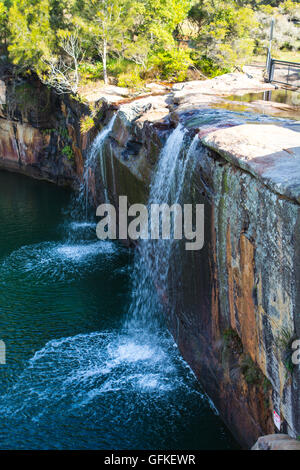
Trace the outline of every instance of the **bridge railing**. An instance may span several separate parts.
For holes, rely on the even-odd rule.
[[[268,81],[271,83],[276,83],[295,88],[300,88],[300,63],[279,60],[271,58],[268,61]]]

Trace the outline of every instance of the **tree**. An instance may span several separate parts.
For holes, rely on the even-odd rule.
[[[76,95],[79,87],[79,66],[83,56],[82,49],[79,42],[77,33],[67,34],[61,44],[61,48],[64,54],[59,57],[52,57],[49,59],[42,59],[46,67],[46,72],[40,76],[44,83],[53,87],[59,93],[71,93]]]
[[[255,43],[254,40],[254,32],[258,26],[254,11],[248,6],[240,6],[233,0],[226,1],[220,0],[203,0],[193,6],[189,13],[189,18],[193,22],[197,29],[197,37],[195,41],[196,44],[206,58],[224,68],[230,68],[241,59],[246,59],[253,51]]]
[[[5,43],[6,44],[9,33],[8,24],[8,7],[9,3],[7,1],[1,0],[0,1],[0,41]]]
[[[143,17],[141,24],[138,29],[139,35],[146,37],[153,50],[159,50],[163,51],[167,48],[172,48],[175,43],[173,34],[179,24],[183,21],[191,7],[192,2],[189,0],[142,0],[136,3],[140,5],[140,10]]]
[[[43,68],[42,57],[51,57],[51,47],[54,41],[54,36],[50,26],[49,4],[49,0],[14,0],[8,14],[8,22],[10,34],[10,43],[8,47],[9,54],[14,64],[18,64],[23,68],[31,69],[39,71]]]
[[[103,65],[103,75],[105,83],[108,83],[107,68],[107,57],[115,56],[125,58],[145,68],[150,52],[172,48],[175,44],[173,34],[175,28],[185,17],[191,5],[191,0],[77,0],[74,9],[74,22],[88,42],[96,45],[98,55],[101,57]]]
[[[129,6],[129,2],[125,0],[91,0],[87,2],[79,0],[75,5],[75,11],[77,14],[74,19],[74,23],[81,29],[83,35],[87,37],[94,42],[98,53],[102,60],[103,68],[103,76],[105,84],[108,84],[107,67],[107,57],[109,53],[113,53],[122,48],[124,28],[124,23],[129,10],[124,7]]]

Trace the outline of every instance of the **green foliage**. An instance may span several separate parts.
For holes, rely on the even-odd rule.
[[[143,88],[144,83],[141,78],[138,72],[136,71],[131,71],[133,72],[124,73],[120,73],[118,77],[118,86],[122,87],[126,87],[130,89],[138,90]]]
[[[0,42],[7,50],[11,61],[23,71],[35,71],[49,86],[61,85],[61,92],[72,93],[78,100],[78,84],[85,85],[96,80],[110,81],[134,89],[142,89],[144,79],[179,81],[187,80],[192,74],[188,70],[196,68],[210,78],[232,70],[235,66],[244,64],[254,54],[265,54],[271,17],[275,17],[275,35],[273,52],[275,56],[282,51],[300,51],[299,27],[294,20],[300,20],[300,3],[290,0],[282,2],[278,0],[240,0],[37,0],[0,0]],[[66,38],[78,37],[77,54],[72,55],[66,46]],[[50,80],[54,70],[55,80]],[[184,40],[185,48],[180,46]]]
[[[88,62],[84,62],[79,65],[79,70],[81,78],[81,83],[86,83],[90,81],[98,80],[98,79],[102,78],[103,71],[103,67],[102,63],[98,61],[99,62],[92,63]]]
[[[245,379],[248,385],[261,386],[264,394],[264,405],[265,409],[268,409],[270,405],[269,400],[269,392],[272,387],[271,383],[268,378],[264,376],[264,375],[260,369],[253,361],[249,354],[247,354],[242,358],[241,365],[241,369]]]
[[[76,30],[85,53],[85,62],[79,63],[79,72],[83,83],[101,78],[107,81],[107,73],[117,74],[115,69],[128,62],[145,69],[150,56],[160,50],[169,50],[169,57],[161,57],[162,67],[165,75],[184,76],[186,68],[185,61],[180,56],[186,53],[173,53],[175,30],[186,16],[191,4],[191,0],[33,0],[13,0],[8,10],[2,0],[0,0],[0,35],[1,25],[7,23],[5,19],[8,14],[9,44],[8,49],[11,60],[23,68],[33,70],[42,75],[45,82],[50,69],[50,64],[56,67],[56,73],[60,63],[64,63],[64,70],[67,70],[68,55],[60,42]],[[129,66],[129,70],[123,69],[117,75],[123,74],[119,81],[130,85],[140,87],[139,72],[131,71]],[[184,71],[178,70],[181,64]]]
[[[65,145],[67,146],[64,146],[62,150],[62,154],[70,161],[74,159],[74,154],[72,149],[70,145]]]
[[[121,57],[119,58],[110,58],[108,61],[108,67],[109,71],[112,76],[117,77],[122,73],[125,73],[134,70],[135,66],[136,65],[129,60]]]
[[[3,0],[1,0],[0,3],[0,40],[6,40],[8,33],[9,32],[7,23],[8,21],[8,13],[7,2],[6,2]]]
[[[221,75],[230,71],[230,68],[223,68],[221,67],[215,62],[212,59],[205,56],[203,56],[199,58],[194,60],[195,65],[203,74],[209,78],[213,78],[217,76]]]
[[[287,371],[291,374],[294,369],[294,365],[292,361],[292,355],[293,353],[292,344],[295,338],[294,332],[288,328],[282,327],[275,340],[276,345],[280,351],[281,355],[282,361]]]
[[[51,134],[57,131],[56,130],[55,128],[47,128],[49,129],[44,129],[40,130],[41,134],[44,136],[50,135]]]
[[[18,64],[24,68],[30,68],[38,72],[45,69],[41,58],[51,55],[51,48],[54,38],[53,32],[50,27],[49,0],[37,0],[33,2],[30,0],[13,0],[12,5],[8,13],[8,24],[10,32],[10,42],[8,48],[9,54],[14,64]]]
[[[88,131],[94,127],[94,120],[92,116],[85,116],[80,119],[80,126],[81,132],[82,134],[86,134]]]
[[[281,56],[280,51],[297,51],[300,47],[300,41],[299,26],[293,20],[300,20],[300,6],[298,2],[288,0],[284,2],[272,2],[272,5],[260,5],[256,15],[259,22],[259,27],[256,36],[255,54],[264,54],[269,41],[269,35],[271,19],[273,18],[275,22],[274,38],[272,44],[272,53],[274,57]]]
[[[267,377],[264,377],[263,382],[263,389],[264,393],[266,393],[270,390],[272,386],[271,383]]]
[[[156,70],[157,78],[160,78],[171,81],[184,81],[187,77],[187,73],[188,69],[193,63],[190,57],[190,54],[188,50],[182,49],[173,48],[168,50],[159,52],[151,57],[148,64],[150,69],[152,68]]]
[[[294,334],[292,330],[288,328],[284,327],[282,327],[276,338],[276,346],[282,350],[289,348],[293,340]]]
[[[238,62],[245,62],[252,53],[254,49],[255,43],[252,37],[258,25],[254,12],[249,6],[241,6],[236,2],[231,0],[227,1],[219,0],[202,0],[191,8],[189,15],[190,20],[194,25],[197,32],[194,41],[196,47],[202,50],[205,58],[222,69],[230,68]]]
[[[60,127],[59,130],[59,135],[64,139],[68,139],[69,137],[68,129],[65,127]]]

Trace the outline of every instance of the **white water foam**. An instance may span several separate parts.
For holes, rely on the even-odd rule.
[[[118,392],[118,398],[114,395],[111,403],[114,407],[123,394],[127,400],[144,400],[149,406],[153,399],[167,400],[170,393],[182,393],[203,398],[203,394],[194,389],[191,385],[195,380],[191,371],[187,369],[183,377],[182,371],[184,367],[184,363],[167,337],[161,339],[161,344],[152,344],[151,337],[149,343],[145,343],[143,334],[142,341],[134,340],[123,333],[115,332],[104,332],[82,335],[50,341],[44,348],[36,353],[9,393],[0,399],[0,415],[9,413],[17,416],[24,413],[28,413],[37,420],[58,408],[64,413],[68,414],[77,409],[81,409],[103,395]],[[139,394],[145,394],[143,399]]]
[[[78,278],[83,274],[96,270],[109,258],[116,255],[118,251],[117,245],[113,242],[97,241],[83,242],[74,244],[67,242],[45,242],[37,244],[24,246],[8,255],[3,261],[0,266],[0,276],[4,279],[30,279],[32,283],[45,283],[61,281],[66,281],[73,282],[74,278]]]

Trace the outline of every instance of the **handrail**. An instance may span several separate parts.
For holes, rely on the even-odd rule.
[[[299,69],[300,72],[300,69],[300,63],[285,61],[280,60],[269,57],[267,62],[268,82],[273,83],[271,82],[276,83],[297,88],[300,88],[300,73],[299,74],[299,85],[298,83],[297,85],[298,79],[296,83],[291,83],[289,79],[290,79],[290,75],[291,69]],[[276,80],[274,79],[274,75],[275,67],[276,63],[278,65],[283,65],[288,67],[287,76],[287,77],[286,81]]]
[[[270,60],[274,63],[276,63],[295,66],[297,67],[295,68],[300,67],[300,63],[295,62],[285,61],[271,58],[273,59]]]

